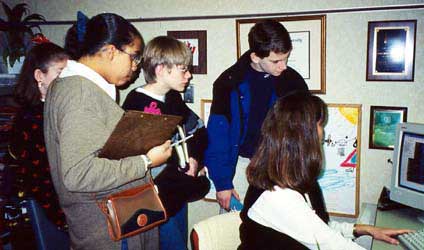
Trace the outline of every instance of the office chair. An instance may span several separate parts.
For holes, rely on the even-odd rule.
[[[70,249],[70,244],[69,235],[65,232],[59,230],[53,223],[49,221],[44,212],[41,206],[33,199],[28,199],[24,206],[27,208],[29,217],[30,217],[32,227],[34,232],[38,250],[61,250]]]
[[[204,220],[194,225],[191,234],[192,250],[232,250],[237,249],[240,243],[239,232],[239,227],[241,223],[241,220],[239,216],[239,212],[231,212],[214,216]]]

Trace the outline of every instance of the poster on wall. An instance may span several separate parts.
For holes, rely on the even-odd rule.
[[[324,161],[323,172],[319,179],[319,183],[322,189],[327,209],[330,214],[338,216],[357,217],[359,212],[358,208],[359,200],[359,176],[360,142],[361,114],[361,105],[345,104],[328,104],[328,121],[325,127],[325,137],[323,145]]]

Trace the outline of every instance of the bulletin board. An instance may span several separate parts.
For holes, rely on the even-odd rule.
[[[319,179],[319,183],[322,189],[327,210],[331,215],[350,217],[357,217],[359,213],[359,199],[360,177],[359,172],[360,168],[361,109],[361,105],[351,104],[328,104],[328,121],[324,129],[325,133],[323,146],[324,158],[324,169]]]

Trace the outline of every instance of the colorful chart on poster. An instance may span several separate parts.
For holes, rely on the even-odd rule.
[[[351,216],[353,217],[358,215],[359,189],[359,159],[360,145],[359,141],[360,137],[361,117],[361,105],[329,104],[328,111],[328,121],[325,127],[325,135],[323,147],[324,157],[324,169],[319,181],[319,183],[322,189],[328,212],[332,214]]]

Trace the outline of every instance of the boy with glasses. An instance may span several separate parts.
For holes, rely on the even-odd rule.
[[[245,170],[256,149],[260,135],[260,129],[268,111],[279,97],[295,90],[308,90],[307,86],[301,75],[287,65],[287,61],[292,49],[292,45],[289,34],[282,24],[273,20],[267,20],[256,23],[248,33],[249,49],[235,64],[223,72],[213,84],[213,99],[208,124],[209,145],[205,155],[205,164],[208,168],[210,177],[213,181],[217,191],[216,196],[220,206],[226,210],[230,210],[230,201],[232,197],[238,199],[243,198],[248,185],[245,174]]]
[[[198,176],[198,171],[203,165],[203,155],[207,145],[207,133],[202,121],[183,101],[179,92],[183,92],[192,76],[189,70],[192,55],[189,49],[181,42],[171,37],[159,36],[150,41],[146,46],[143,55],[144,59],[142,65],[144,76],[147,84],[130,91],[122,107],[127,110],[140,110],[148,113],[175,115],[184,117],[179,131],[181,137],[194,135],[187,141],[187,145],[176,146],[173,154],[164,166],[154,169],[154,171],[162,170],[154,180],[159,190],[159,195],[170,218],[168,222],[159,226],[161,250],[171,250],[187,249],[187,203],[203,198],[209,190],[209,180],[204,176]]]

